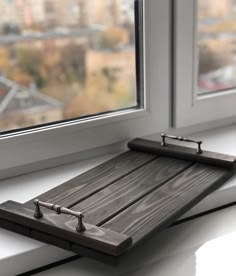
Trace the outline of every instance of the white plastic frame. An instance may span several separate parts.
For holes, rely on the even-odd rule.
[[[144,108],[135,110],[127,110],[99,116],[95,116],[86,120],[79,120],[75,122],[60,124],[50,127],[40,128],[36,130],[28,131],[5,136],[0,138],[0,151],[1,155],[0,164],[0,170],[2,177],[7,177],[53,166],[55,160],[62,160],[58,163],[63,163],[63,157],[68,163],[68,156],[85,151],[115,143],[119,143],[134,138],[162,131],[168,128],[170,124],[170,46],[170,19],[171,5],[170,0],[143,0],[144,9],[144,92]]]
[[[175,64],[174,68],[175,76],[174,90],[175,94],[175,110],[174,123],[176,127],[185,127],[210,122],[229,119],[232,121],[236,115],[236,110],[235,106],[236,98],[236,91],[235,89],[198,96],[197,91],[198,66],[197,41],[197,18],[198,0],[174,0],[175,24],[175,41],[174,46],[175,60]]]

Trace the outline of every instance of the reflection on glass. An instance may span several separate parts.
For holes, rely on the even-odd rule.
[[[222,0],[218,1],[212,0],[198,0],[198,37],[199,67],[198,90],[199,94],[210,92],[220,91],[232,88],[236,86],[236,0]]]
[[[0,131],[3,131],[63,120],[131,107],[136,105],[135,68],[135,43],[134,20],[134,0],[62,0],[58,1],[52,0],[0,0]]]

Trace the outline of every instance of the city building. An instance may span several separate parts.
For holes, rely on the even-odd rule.
[[[135,53],[134,48],[130,47],[125,47],[115,52],[107,50],[91,50],[87,51],[86,60],[86,70],[87,76],[98,72],[102,72],[104,69],[109,70],[113,70],[115,73],[117,79],[128,85],[132,84],[130,80],[135,80]]]
[[[1,26],[7,23],[11,23],[20,24],[20,21],[18,17],[18,12],[14,7],[14,5],[15,3],[11,1],[1,0],[0,1],[0,26]]]
[[[110,26],[119,25],[122,21],[122,5],[121,0],[103,0],[105,1],[98,0],[94,0],[90,1],[86,0],[78,0],[80,12],[80,25],[82,26],[101,25]]]
[[[127,21],[127,17],[132,7],[129,2],[125,4],[120,0],[59,0],[61,1],[49,0],[0,0],[0,25],[7,23],[16,24],[23,30],[28,28],[32,28],[36,29],[41,27],[52,28],[59,27],[60,29],[72,26],[78,27],[101,26],[111,26],[120,25],[123,21]],[[124,17],[124,13],[126,13],[126,17]]]
[[[41,124],[52,121],[58,121],[63,119],[63,106],[60,102],[37,91],[34,87],[28,88],[21,86],[14,82],[0,75],[0,118],[1,116],[0,125],[0,131]]]
[[[199,9],[201,12],[203,16],[219,17],[226,16],[230,16],[234,10],[235,5],[235,1],[233,0],[216,1],[214,0],[199,0]]]

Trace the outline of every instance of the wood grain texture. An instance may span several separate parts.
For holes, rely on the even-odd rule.
[[[116,181],[151,161],[157,158],[157,155],[147,153],[143,153],[132,151],[128,151],[86,172],[78,176],[47,192],[36,197],[37,198],[42,201],[49,202],[63,206],[69,208],[80,202],[111,184]],[[33,205],[33,200],[31,200],[24,205],[32,209]]]
[[[235,157],[204,151],[203,155],[196,154],[196,150],[168,144],[168,147],[161,147],[159,143],[141,139],[137,139],[128,144],[132,150],[112,159],[81,175],[37,197],[42,201],[58,204],[64,207],[83,212],[86,231],[78,234],[75,230],[78,220],[68,215],[58,214],[42,207],[44,218],[37,219],[33,216],[35,207],[32,200],[24,204],[9,201],[0,205],[0,226],[22,234],[95,259],[113,263],[124,254],[128,254],[132,247],[144,239],[154,231],[160,231],[167,227],[211,192],[219,187],[235,173]]]
[[[177,175],[190,166],[193,163],[186,161],[182,161],[163,157],[155,160],[145,165],[134,172],[116,182],[99,192],[73,207],[72,209],[76,211],[82,211],[84,215],[84,221],[90,224],[97,225],[101,225],[116,215],[159,187],[169,180]]]
[[[200,164],[196,164],[191,167],[159,188],[152,193],[142,199],[108,222],[103,225],[103,227],[131,236],[134,244],[143,239],[153,231],[155,230],[159,231],[166,227],[167,227],[183,214],[211,192],[219,187],[223,183],[232,176],[233,172],[228,170]]]
[[[0,227],[4,228],[4,229],[18,233],[27,237],[30,237],[39,241],[47,243],[61,248],[67,250],[72,251],[75,253],[79,254],[81,256],[91,258],[98,261],[111,265],[117,265],[120,261],[121,260],[120,256],[112,256],[112,255],[104,253],[100,251],[96,250],[83,246],[79,245],[76,243],[69,242],[61,238],[60,239],[48,234],[40,232],[41,231],[36,230],[32,230],[27,227],[23,225],[20,225],[4,219],[0,219]],[[127,253],[125,253],[121,255],[122,257],[126,256]],[[126,251],[129,252],[129,250]]]
[[[203,145],[203,154],[196,154],[196,149],[170,144],[169,143],[166,147],[162,147],[160,142],[151,141],[143,139],[136,139],[128,143],[128,147],[132,150],[143,152],[151,153],[174,158],[178,158],[184,160],[188,160],[202,163],[210,165],[218,166],[223,168],[234,169],[236,168],[236,157],[228,155],[212,152],[204,150],[204,142]]]
[[[34,233],[32,230],[36,230],[44,234],[53,236],[54,241],[58,238],[72,243],[84,246],[88,248],[94,249],[113,256],[117,256],[122,254],[130,247],[132,243],[132,239],[122,234],[117,233],[113,231],[99,227],[93,226],[94,225],[85,224],[86,230],[85,232],[81,233],[76,232],[77,219],[72,220],[68,221],[68,217],[63,215],[58,215],[54,213],[49,214],[45,214],[41,219],[34,218],[34,211],[25,207],[21,204],[12,201],[8,201],[0,205],[0,217],[6,221],[15,223],[28,228]],[[38,235],[34,235],[35,238]],[[60,243],[57,245],[60,246]]]

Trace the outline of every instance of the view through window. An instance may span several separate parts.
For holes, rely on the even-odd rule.
[[[230,89],[236,87],[236,0],[222,0],[218,1],[214,0],[198,0],[198,40],[199,62],[198,94],[220,91]]]
[[[0,131],[4,131],[64,120],[132,107],[137,105],[136,87],[135,45],[134,6],[134,0],[0,0]]]

